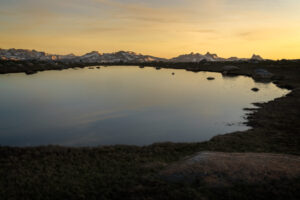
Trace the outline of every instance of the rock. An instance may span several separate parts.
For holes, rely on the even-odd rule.
[[[233,71],[239,70],[240,68],[236,66],[225,66],[221,69],[224,71],[230,72]]]
[[[29,62],[27,62],[26,65],[30,67],[33,67],[35,65],[33,63]]]
[[[37,73],[36,71],[29,70],[25,72],[28,76],[29,75]]]
[[[275,75],[271,78],[274,80],[280,81],[278,80],[283,80],[286,78],[282,75]]]
[[[273,74],[268,71],[264,69],[256,69],[253,74],[253,78],[256,79],[270,79],[275,75]]]
[[[252,88],[251,90],[255,92],[258,92],[260,90],[257,88]]]
[[[207,80],[215,80],[215,78],[213,77],[208,77]]]
[[[231,186],[235,184],[244,183],[250,184],[267,183],[271,181],[279,181],[282,179],[288,179],[293,180],[300,176],[300,156],[281,154],[259,153],[234,153],[212,152],[200,152],[200,153],[173,164],[161,171],[160,175],[162,179],[171,182],[185,182],[192,183],[197,181],[201,181],[207,185],[212,187],[223,186]]]
[[[174,71],[172,74],[173,75],[175,75]]]
[[[237,75],[237,73],[234,73],[239,70],[240,70],[240,68],[236,66],[225,66],[221,69],[223,70],[222,74],[225,75],[229,75],[229,76],[233,75]]]
[[[11,66],[10,69],[10,70],[14,72],[19,71],[19,68],[15,66]]]
[[[95,67],[98,69],[100,69],[100,67]]]

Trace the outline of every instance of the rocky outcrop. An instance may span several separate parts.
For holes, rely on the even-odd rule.
[[[235,72],[239,70],[240,70],[240,68],[236,66],[226,66],[222,67],[222,74],[225,75],[235,75]]]
[[[270,79],[275,75],[272,73],[271,73],[268,71],[264,69],[256,69],[253,74],[253,78],[257,80],[263,79],[261,80]]]
[[[283,154],[255,153],[234,153],[212,152],[201,152],[189,158],[172,165],[161,172],[161,177],[167,181],[176,182],[188,182],[201,181],[210,186],[216,187],[219,186],[229,186],[238,183],[254,184],[281,180],[282,178],[291,179],[296,178],[300,176],[300,156],[295,156]]]
[[[236,71],[240,69],[239,67],[235,66],[225,66],[221,68],[223,69],[221,70],[229,72],[234,71]]]

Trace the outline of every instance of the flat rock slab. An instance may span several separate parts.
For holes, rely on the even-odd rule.
[[[233,153],[211,152],[201,152],[180,162],[168,167],[161,172],[161,177],[165,180],[175,182],[191,182],[200,181],[209,186],[230,186],[237,183],[254,184],[267,183],[271,181],[279,181],[282,179],[294,179],[300,177],[300,156],[287,155],[283,154],[253,153]]]

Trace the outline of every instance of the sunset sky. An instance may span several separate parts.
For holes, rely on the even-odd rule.
[[[120,50],[128,50],[140,53],[169,58],[185,53],[195,52],[204,53],[208,52],[215,53],[222,57],[236,56],[241,57],[249,57],[254,53],[259,54],[265,58],[277,59],[286,58],[300,58],[300,0],[50,0],[0,0],[0,48],[19,48],[32,49],[61,54],[73,53],[80,55],[95,50],[102,52],[114,52]]]

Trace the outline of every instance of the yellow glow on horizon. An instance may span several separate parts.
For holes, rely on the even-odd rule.
[[[300,58],[300,8],[300,2],[295,0],[278,0],[277,5],[273,5],[270,0],[239,2],[235,0],[191,0],[185,1],[179,0],[160,2],[155,0],[149,5],[147,1],[117,0],[87,0],[84,5],[81,0],[73,1],[69,0],[63,1],[54,0],[50,3],[44,0],[29,0],[32,4],[27,5],[24,0],[20,0],[20,5],[4,1],[2,8],[0,6],[0,48],[13,48],[34,49],[48,53],[67,54],[72,53],[81,55],[94,50],[104,53],[122,50],[168,58],[191,52],[198,52],[203,54],[207,52],[216,53],[222,57],[229,57],[233,56],[249,58],[254,53],[270,59],[295,59]]]

